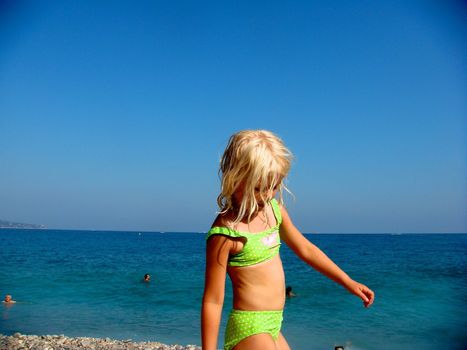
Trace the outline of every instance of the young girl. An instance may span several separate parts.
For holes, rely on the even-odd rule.
[[[336,265],[318,248],[310,242],[296,229],[283,205],[282,192],[285,188],[283,181],[289,171],[292,157],[290,152],[279,138],[271,132],[262,130],[244,130],[231,137],[221,160],[220,171],[222,178],[221,192],[218,197],[219,213],[207,235],[206,268],[201,320],[203,350],[216,350],[224,296],[226,274],[228,273],[233,285],[233,307],[228,320],[225,335],[224,350],[243,350],[247,349],[274,350],[290,350],[289,346],[280,331],[285,300],[285,279],[279,252],[281,241],[285,242],[302,260],[362,299],[366,308],[373,304],[374,294],[368,287],[353,280]],[[279,191],[279,202],[274,198]]]

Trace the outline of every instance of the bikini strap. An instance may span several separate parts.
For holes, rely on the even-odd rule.
[[[277,222],[278,226],[282,223],[282,217],[279,205],[276,199],[274,198],[270,201],[272,208]]]

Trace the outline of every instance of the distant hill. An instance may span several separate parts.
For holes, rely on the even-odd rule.
[[[44,229],[47,228],[43,225],[33,224],[19,223],[2,220],[0,220],[0,228],[14,228],[33,229]]]

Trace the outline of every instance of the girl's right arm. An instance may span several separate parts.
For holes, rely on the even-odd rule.
[[[366,286],[353,280],[343,271],[322,251],[308,240],[293,224],[285,208],[281,206],[281,212],[283,221],[280,227],[280,232],[281,238],[296,254],[300,258],[321,273],[345,287],[348,291],[362,299],[365,307],[371,306],[374,300],[374,292]]]
[[[232,241],[226,237],[221,235],[214,235],[208,239],[206,250],[206,260],[205,283],[202,305],[201,322],[202,350],[213,350],[217,349],[217,343],[223,303],[224,299],[226,274],[227,264],[230,251],[232,248]]]

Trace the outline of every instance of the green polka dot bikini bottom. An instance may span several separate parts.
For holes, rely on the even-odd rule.
[[[230,350],[241,341],[246,338],[253,335],[263,333],[270,333],[274,340],[278,338],[283,318],[283,310],[267,311],[253,311],[237,310],[233,309],[230,313],[226,328],[225,335],[224,350]]]

